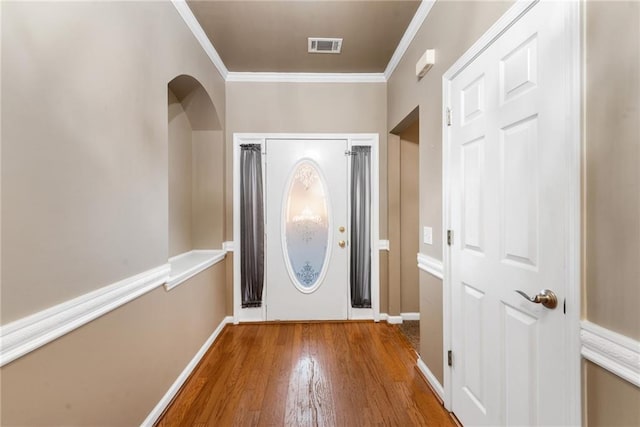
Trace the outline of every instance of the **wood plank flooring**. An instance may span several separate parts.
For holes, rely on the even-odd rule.
[[[415,367],[416,354],[396,326],[384,323],[362,322],[339,323],[283,323],[228,325],[157,424],[161,426],[353,426],[377,425],[398,426],[455,426],[453,422],[426,384]]]

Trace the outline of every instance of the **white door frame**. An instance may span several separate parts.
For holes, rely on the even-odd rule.
[[[349,302],[348,311],[348,319],[371,319],[377,322],[380,320],[380,308],[379,285],[380,281],[379,258],[380,243],[379,238],[379,189],[379,134],[327,134],[305,133],[233,133],[233,233],[234,237],[233,248],[233,313],[234,323],[257,321],[266,321],[266,294],[268,290],[266,283],[263,292],[263,305],[259,308],[241,308],[240,276],[241,268],[240,260],[241,256],[240,221],[240,144],[260,144],[264,154],[266,141],[270,139],[314,140],[329,139],[342,139],[347,141],[348,150],[355,146],[370,146],[372,159],[371,170],[372,189],[371,200],[372,207],[371,216],[371,256],[372,280],[371,278],[372,309],[353,309]],[[263,183],[265,175],[267,156],[263,156]],[[349,177],[351,170],[349,161],[348,172]],[[269,267],[265,264],[265,271]],[[350,291],[348,286],[346,292]]]
[[[568,203],[569,219],[566,225],[569,237],[569,243],[565,254],[567,265],[566,279],[567,283],[566,313],[567,319],[566,339],[567,345],[566,375],[563,380],[569,393],[567,414],[569,425],[581,425],[581,366],[580,343],[581,291],[580,259],[581,245],[581,99],[580,1],[563,1],[565,26],[564,27],[566,44],[562,46],[567,63],[565,75],[557,77],[565,81],[566,99],[570,100],[564,107],[567,126],[566,142],[570,147],[571,157],[566,166],[566,182],[569,198]],[[456,61],[442,77],[443,87],[442,123],[443,149],[443,242],[447,242],[447,230],[451,229],[450,170],[450,158],[451,136],[448,124],[447,111],[451,104],[451,82],[461,72],[478,56],[490,46],[502,33],[516,22],[540,0],[519,0],[464,54]],[[452,405],[452,386],[451,369],[447,363],[447,353],[452,345],[452,326],[451,259],[449,247],[445,244],[443,248],[444,287],[443,291],[443,338],[444,406],[451,411]]]

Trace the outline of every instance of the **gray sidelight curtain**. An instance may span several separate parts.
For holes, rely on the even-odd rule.
[[[242,144],[241,148],[240,169],[240,204],[241,216],[240,220],[241,234],[241,283],[242,307],[260,307],[262,303],[262,297],[264,278],[264,225],[263,192],[261,152],[261,146],[256,144]]]
[[[367,146],[357,146],[352,148],[351,165],[351,247],[351,270],[350,274],[351,300],[352,307],[359,308],[371,308],[371,148]]]

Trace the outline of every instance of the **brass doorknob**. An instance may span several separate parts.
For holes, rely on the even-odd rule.
[[[338,245],[342,248],[344,248],[346,246],[346,242],[344,240],[340,240],[338,243]]]
[[[339,230],[339,232],[343,233],[345,231],[345,227],[344,226],[340,226],[338,230]]]
[[[545,289],[541,290],[539,294],[533,297],[529,297],[527,294],[520,290],[516,290],[516,292],[531,302],[541,304],[547,308],[552,309],[556,308],[558,301],[556,296],[551,290]]]

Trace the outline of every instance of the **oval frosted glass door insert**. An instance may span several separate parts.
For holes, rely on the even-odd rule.
[[[327,193],[324,182],[321,178],[318,169],[312,162],[303,160],[294,167],[284,207],[286,211],[283,216],[285,223],[284,249],[290,276],[297,287],[304,292],[310,292],[315,288],[323,274],[326,266],[327,250],[329,238],[329,226]]]

